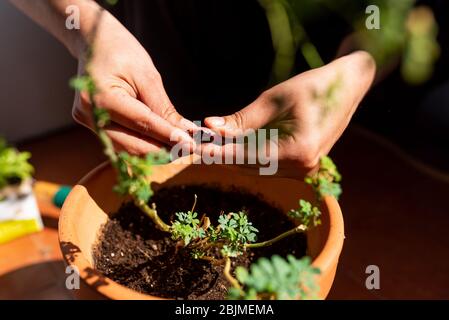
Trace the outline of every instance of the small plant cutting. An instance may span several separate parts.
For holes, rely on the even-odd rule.
[[[341,177],[331,159],[324,156],[320,162],[320,168],[316,174],[306,178],[306,182],[312,186],[316,192],[316,204],[300,199],[297,207],[288,212],[288,216],[298,222],[295,226],[266,241],[257,242],[259,230],[249,219],[246,210],[234,212],[221,212],[215,222],[205,214],[201,215],[196,211],[197,202],[202,200],[195,195],[192,200],[193,204],[189,210],[182,212],[176,212],[175,217],[172,221],[164,221],[159,214],[155,203],[150,202],[153,192],[147,179],[151,174],[154,165],[167,163],[170,159],[166,152],[150,154],[143,158],[130,155],[125,152],[116,153],[104,129],[109,121],[109,114],[95,104],[96,87],[92,78],[88,75],[72,80],[72,86],[78,90],[88,92],[93,105],[93,113],[97,133],[103,145],[105,152],[116,172],[118,182],[114,189],[119,194],[130,197],[134,205],[152,221],[157,229],[167,234],[176,244],[176,254],[187,252],[192,259],[206,261],[213,265],[221,265],[223,274],[231,286],[227,296],[232,299],[304,299],[316,297],[317,287],[313,277],[320,272],[312,266],[308,257],[300,259],[290,255],[285,259],[276,254],[270,259],[262,258],[247,268],[240,266],[232,273],[232,261],[248,251],[255,251],[271,246],[287,237],[306,232],[310,229],[319,225],[321,213],[318,203],[326,195],[340,196],[341,191],[339,183]]]

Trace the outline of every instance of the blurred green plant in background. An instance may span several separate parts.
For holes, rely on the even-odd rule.
[[[15,148],[8,146],[5,140],[0,137],[0,189],[11,184],[20,183],[25,180],[31,178],[34,171],[34,169],[28,161],[31,156],[30,152],[18,152]]]
[[[432,74],[434,61],[439,57],[440,51],[439,45],[436,41],[438,30],[432,11],[426,7],[418,7],[409,14],[406,24],[408,39],[405,46],[402,67],[401,71],[405,79],[406,79],[411,83],[416,83],[418,84],[424,82],[430,78]]]
[[[297,52],[300,52],[311,69],[325,65],[316,47],[312,42],[303,26],[305,20],[319,19],[322,12],[331,11],[343,19],[351,28],[353,33],[351,46],[355,49],[361,49],[370,52],[376,61],[379,69],[400,62],[402,74],[405,81],[412,84],[419,84],[428,80],[432,73],[434,64],[439,55],[439,46],[437,42],[438,27],[432,12],[428,7],[414,7],[415,0],[397,0],[393,1],[383,0],[361,1],[347,0],[258,0],[266,13],[272,35],[273,46],[276,53],[273,68],[271,82],[275,84],[283,81],[292,76]],[[365,10],[370,4],[379,7],[380,29],[368,29],[365,22],[369,15]]]

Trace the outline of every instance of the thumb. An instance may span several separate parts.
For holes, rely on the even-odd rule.
[[[209,117],[204,120],[207,127],[223,135],[226,134],[237,135],[241,134],[250,129],[254,129],[255,130],[263,127],[271,121],[276,115],[276,109],[265,96],[261,96],[251,104],[231,115],[220,117]]]

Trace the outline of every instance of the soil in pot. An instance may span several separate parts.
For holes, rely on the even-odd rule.
[[[222,274],[223,266],[216,266],[206,261],[193,259],[187,250],[179,249],[175,255],[176,244],[169,235],[156,229],[152,221],[130,202],[122,206],[117,213],[113,214],[103,228],[99,240],[94,249],[94,259],[95,267],[106,276],[123,285],[132,289],[159,297],[181,299],[226,299],[228,283]],[[261,200],[261,196],[254,195],[235,189],[224,191],[217,187],[200,185],[198,186],[181,186],[159,189],[150,201],[156,203],[159,215],[167,222],[175,220],[175,212],[186,212],[191,209],[196,194],[198,199],[195,211],[201,216],[205,213],[210,218],[213,225],[217,225],[217,219],[221,212],[237,212],[243,209],[247,212],[249,219],[258,230],[258,241],[268,240],[294,227],[293,222],[280,210]],[[292,254],[299,258],[305,255],[307,245],[305,235],[300,234],[284,239],[269,247],[250,250],[240,257],[233,259],[233,267],[239,265],[247,267],[255,260],[263,256],[270,257],[274,254],[284,255]]]

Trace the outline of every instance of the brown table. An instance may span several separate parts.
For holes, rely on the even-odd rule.
[[[60,210],[48,201],[47,196],[36,194],[39,208],[41,212],[45,227],[43,231],[16,239],[6,244],[0,245],[0,299],[73,299],[71,292],[65,288],[65,268],[59,247],[57,226]]]

